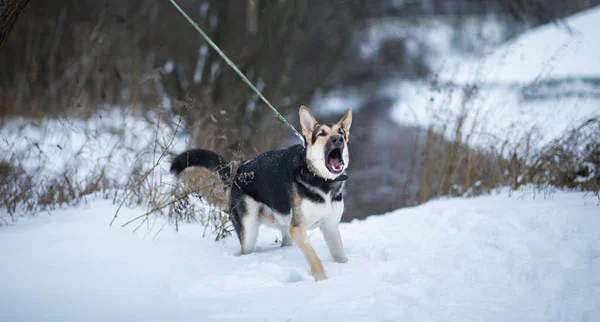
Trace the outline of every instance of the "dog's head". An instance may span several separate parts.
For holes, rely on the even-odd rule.
[[[319,124],[307,107],[301,105],[299,113],[302,132],[306,142],[306,157],[307,161],[316,175],[328,179],[335,179],[345,171],[349,164],[349,154],[347,144],[349,140],[350,129],[352,121],[352,108],[348,110],[341,120],[334,124]]]

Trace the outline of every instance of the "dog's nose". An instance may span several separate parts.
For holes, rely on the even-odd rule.
[[[334,146],[342,146],[344,141],[342,136],[340,135],[335,135],[331,137],[331,141]]]

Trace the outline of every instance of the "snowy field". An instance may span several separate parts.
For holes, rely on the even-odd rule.
[[[0,230],[0,321],[570,321],[596,321],[600,313],[600,210],[598,198],[580,193],[559,192],[535,195],[529,190],[470,199],[453,199],[433,201],[420,206],[341,225],[341,233],[349,260],[345,265],[332,262],[321,234],[314,230],[310,239],[324,263],[329,280],[316,283],[309,274],[309,267],[297,247],[281,248],[274,243],[277,233],[266,228],[262,230],[257,253],[239,257],[239,245],[235,237],[218,242],[202,237],[202,227],[194,224],[183,225],[177,234],[169,224],[160,231],[161,221],[132,233],[131,227],[108,226],[116,207],[106,201],[96,201],[84,207],[59,211],[25,219]],[[138,209],[126,209],[118,224],[142,212]]]
[[[0,127],[0,160],[21,165],[27,173],[42,172],[49,178],[67,172],[78,182],[92,180],[102,172],[106,178],[121,184],[125,184],[128,173],[134,166],[149,167],[153,165],[167,147],[178,152],[185,149],[188,137],[182,133],[183,125],[177,118],[170,119],[167,113],[160,114],[149,112],[144,115],[136,115],[134,109],[107,106],[94,113],[87,121],[76,118],[68,118],[32,120],[21,118],[7,119]],[[162,172],[169,172],[167,163]]]
[[[87,194],[86,189],[90,186],[97,186],[93,193],[99,198],[112,198],[126,193],[145,173],[150,172],[140,189],[148,193],[151,189],[157,196],[164,195],[168,197],[175,179],[169,172],[171,158],[169,153],[173,151],[178,152],[185,150],[190,136],[183,132],[184,122],[177,117],[171,117],[165,112],[148,111],[144,114],[133,108],[123,108],[108,106],[97,111],[86,120],[66,117],[57,119],[47,118],[36,120],[20,118],[5,119],[0,126],[0,163],[7,163],[22,170],[31,177],[32,185],[38,188],[34,191],[18,184],[5,187],[8,194],[12,193],[19,198],[18,192],[30,193],[28,199],[17,203],[12,215],[0,209],[0,225],[12,221],[12,217],[22,217],[45,209],[29,208],[30,203],[37,204],[48,195],[58,196],[53,186],[66,186],[65,177],[74,189],[72,200],[59,203],[60,198],[56,198],[50,208],[54,209],[77,201],[81,195]]]
[[[532,132],[540,148],[589,118],[600,117],[600,58],[600,34],[597,29],[600,18],[600,6],[568,17],[559,26],[551,23],[530,30],[501,46],[479,59],[460,57],[455,55],[441,56],[437,62],[435,83],[402,81],[391,84],[382,91],[398,99],[391,112],[391,117],[400,124],[413,125],[440,129],[449,123],[453,124],[460,115],[466,115],[463,133],[471,133],[470,144],[488,147],[502,145],[505,141],[514,144]],[[449,138],[453,138],[455,128],[449,125],[446,129]],[[464,91],[470,85],[475,85],[474,90]]]
[[[478,60],[465,61],[442,70],[441,78],[464,83],[480,80],[487,82],[510,83],[519,83],[523,85],[532,82],[552,78],[556,79],[572,77],[600,77],[600,58],[597,54],[600,50],[600,35],[597,31],[600,17],[600,7],[595,7],[572,15],[557,24],[549,23],[530,30],[500,46],[491,53]]]

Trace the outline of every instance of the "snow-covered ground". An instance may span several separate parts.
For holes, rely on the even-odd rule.
[[[185,149],[190,136],[184,132],[184,122],[178,117],[172,117],[166,112],[147,111],[142,114],[138,109],[109,106],[98,110],[86,120],[75,118],[44,118],[37,120],[18,118],[4,119],[0,127],[0,162],[5,162],[24,171],[32,179],[32,185],[39,189],[30,195],[31,200],[24,200],[16,205],[15,215],[20,216],[40,210],[36,207],[30,208],[29,203],[40,199],[57,184],[66,186],[66,179],[74,187],[75,195],[85,191],[87,187],[97,185],[99,190],[110,189],[117,194],[121,193],[147,172],[154,169],[144,182],[145,186],[161,192],[171,192],[174,179],[168,172],[171,159],[169,152],[179,153]],[[4,194],[27,189],[16,184],[5,188]],[[0,212],[0,224],[11,220],[7,213]],[[57,203],[50,208],[62,206]]]
[[[600,77],[600,58],[597,53],[600,52],[600,35],[597,31],[600,18],[600,6],[580,12],[568,17],[559,24],[549,23],[530,30],[501,46],[488,55],[473,61],[463,61],[459,64],[452,65],[448,64],[442,71],[441,78],[463,83],[477,81],[505,83],[515,83],[523,85],[539,80],[553,78],[557,79],[572,77]]]
[[[531,134],[534,139],[532,148],[540,148],[556,139],[563,137],[566,132],[580,125],[586,120],[595,117],[600,117],[600,96],[562,96],[536,100],[525,100],[521,88],[505,86],[492,86],[480,85],[476,90],[476,94],[468,98],[463,86],[452,86],[441,88],[433,88],[425,82],[402,82],[389,87],[390,93],[398,98],[391,111],[391,118],[399,124],[427,127],[431,126],[438,131],[445,127],[447,138],[453,139],[457,121],[460,115],[465,115],[462,131],[463,139],[470,134],[469,144],[486,148],[493,147],[498,148],[506,142],[511,146],[517,146],[525,136]]]
[[[122,183],[131,169],[136,166],[151,167],[167,146],[175,151],[184,150],[188,136],[183,135],[183,124],[175,117],[172,121],[166,112],[161,115],[151,112],[141,115],[134,109],[109,106],[99,110],[87,120],[75,118],[45,118],[38,120],[19,118],[6,119],[0,127],[0,160],[21,165],[26,172],[42,172],[49,177],[59,175],[66,171],[72,174],[74,180],[78,182],[96,178],[100,171],[105,171],[104,175],[109,179]]]
[[[316,283],[309,274],[309,267],[297,247],[281,248],[274,243],[278,233],[265,228],[261,232],[258,252],[239,257],[239,244],[234,236],[219,242],[201,237],[203,228],[195,224],[182,225],[178,234],[170,224],[162,228],[162,219],[134,233],[131,227],[108,226],[116,207],[106,201],[95,201],[86,206],[23,219],[0,230],[0,321],[560,321],[595,321],[600,314],[600,210],[598,197],[570,192],[534,195],[530,189],[470,199],[452,199],[432,201],[420,206],[341,225],[341,234],[349,260],[345,265],[332,262],[320,232],[314,231],[309,238],[325,265],[329,280]],[[116,224],[140,214],[141,210],[125,209]]]
[[[469,144],[485,146],[500,146],[506,141],[515,145],[518,141],[531,132],[535,132],[537,147],[543,146],[589,118],[600,117],[600,36],[598,32],[600,17],[600,7],[596,7],[566,18],[564,22],[558,25],[551,23],[533,29],[511,40],[479,59],[458,56],[454,54],[441,54],[437,60],[435,82],[413,81],[402,80],[391,83],[382,91],[397,99],[390,116],[400,124],[414,125],[426,128],[431,125],[438,130],[446,126],[447,135],[452,139],[455,129],[453,124],[461,114],[466,115],[463,135],[472,134]],[[439,35],[445,35],[443,28]],[[477,85],[471,89],[467,85]]]

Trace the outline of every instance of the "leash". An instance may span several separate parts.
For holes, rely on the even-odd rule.
[[[226,62],[242,79],[267,105],[272,111],[275,115],[278,118],[287,125],[302,142],[303,146],[305,146],[305,141],[303,136],[293,127],[261,93],[220,49],[200,27],[196,24],[174,0],[169,0],[173,5],[201,35],[211,46]]]

